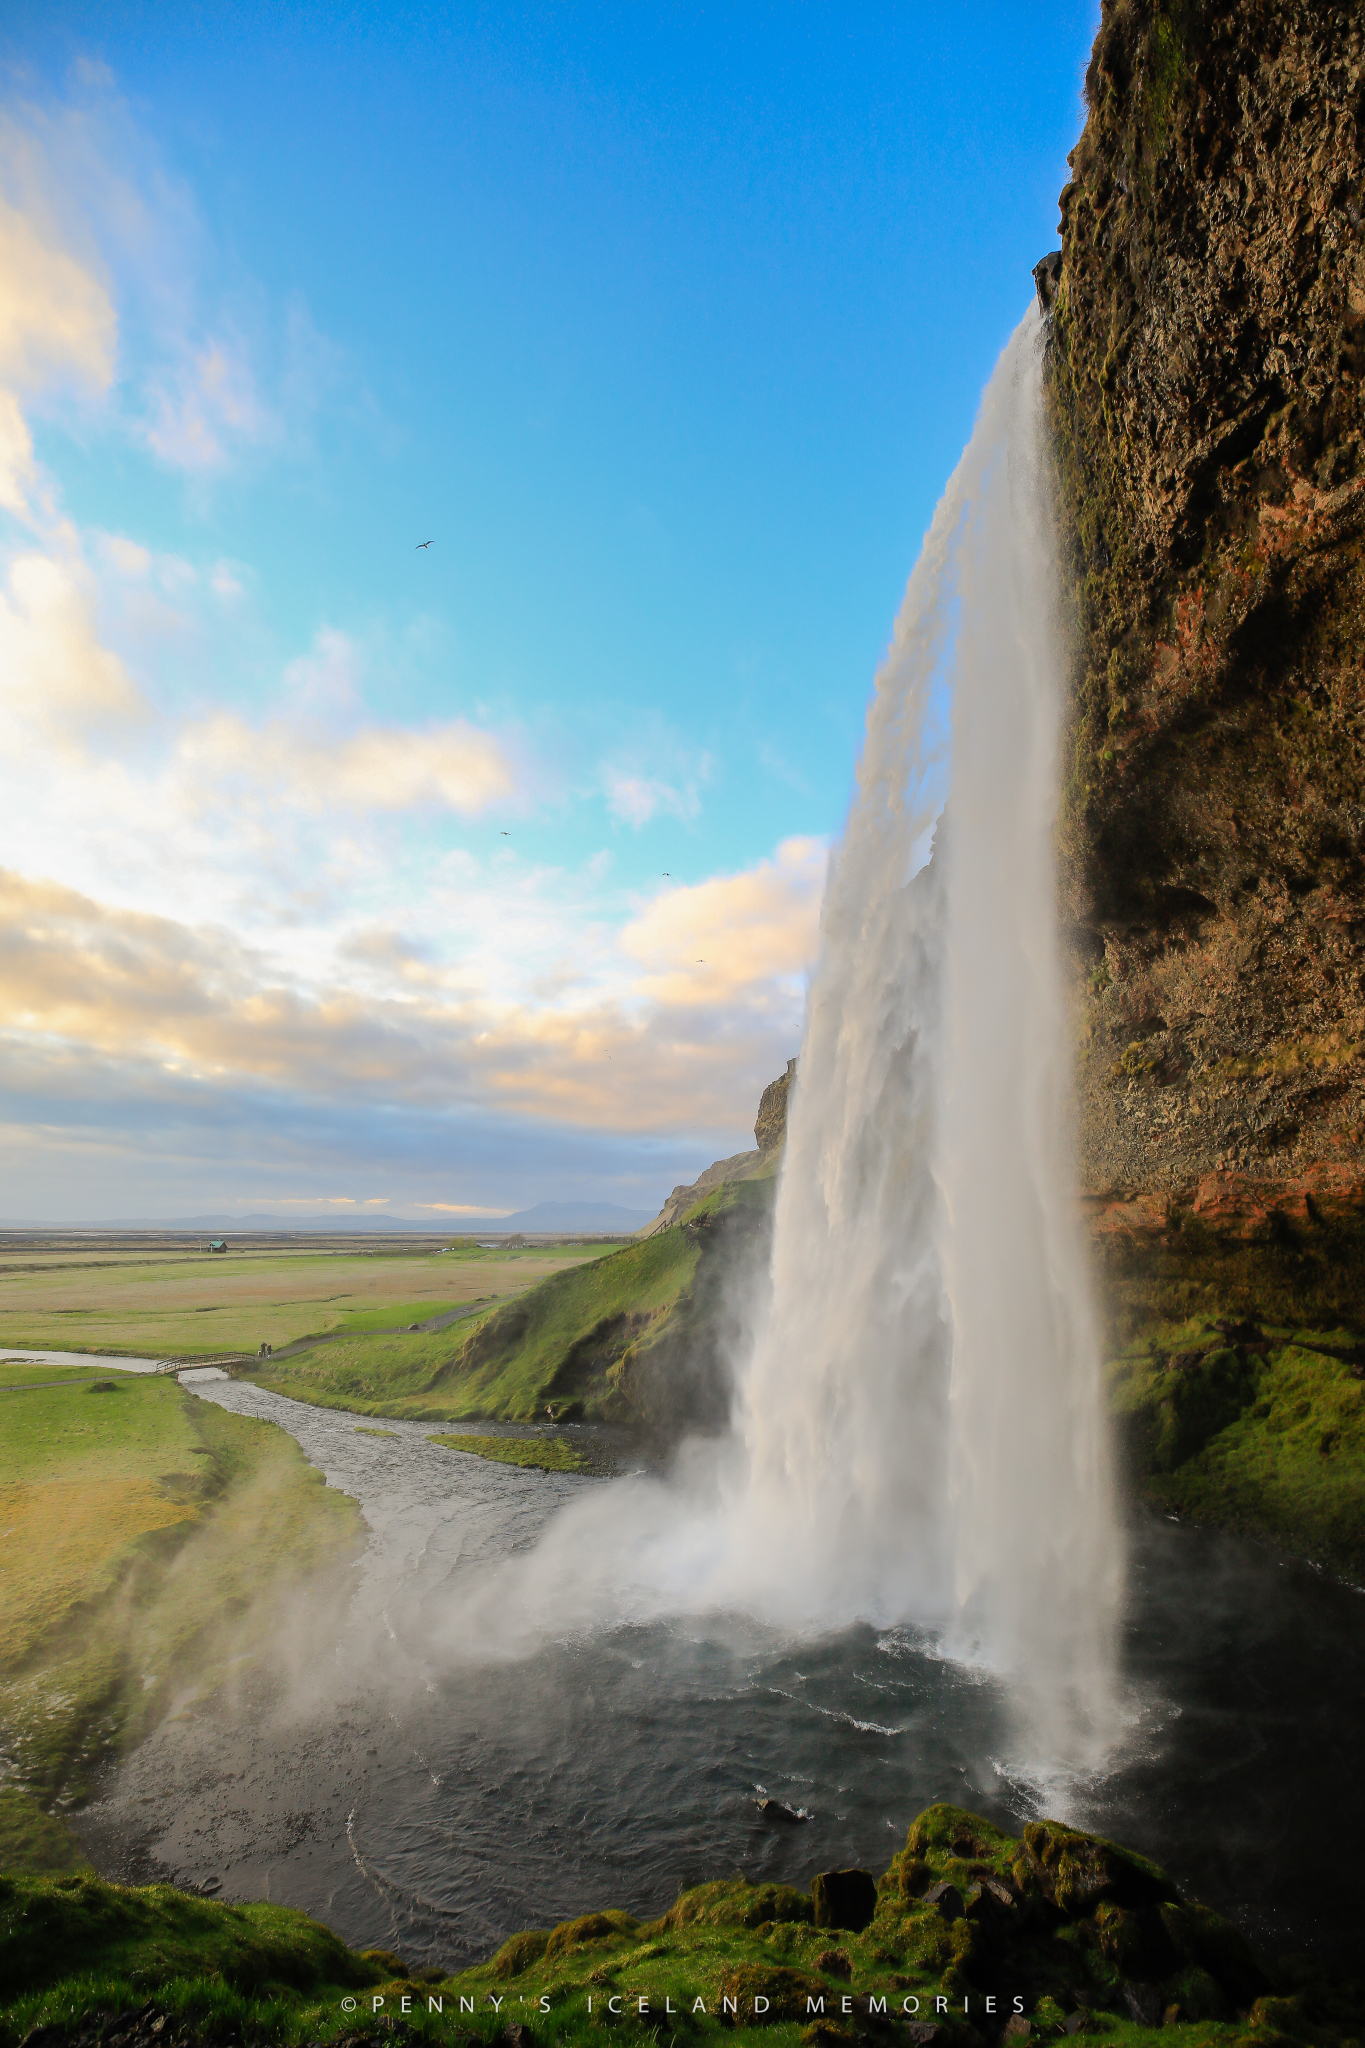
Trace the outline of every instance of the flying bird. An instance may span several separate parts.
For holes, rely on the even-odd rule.
[[[428,548],[433,544],[432,540],[427,540],[422,543],[416,544],[417,550]]]
[[[670,871],[663,871],[661,878],[671,878],[671,874]]]
[[[510,836],[510,833],[505,829],[500,829],[500,836]]]

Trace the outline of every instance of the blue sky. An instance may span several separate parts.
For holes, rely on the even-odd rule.
[[[11,8],[0,100],[0,448],[0,711],[12,795],[0,824],[0,1087],[8,1215],[62,1218],[366,1204],[442,1222],[550,1198],[599,1198],[651,1210],[675,1181],[746,1143],[759,1090],[798,1046],[826,852],[847,808],[868,690],[920,538],[1054,230],[1095,18],[1092,6],[453,9],[51,6]]]

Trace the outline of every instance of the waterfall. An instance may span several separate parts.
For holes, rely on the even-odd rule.
[[[1121,1579],[1097,1343],[1079,1238],[1070,1149],[1070,1034],[1056,921],[1054,851],[1062,681],[1042,414],[1039,318],[1029,314],[988,384],[972,439],[936,510],[875,686],[854,803],[832,866],[776,1210],[770,1300],[755,1306],[737,1370],[734,1427],[728,1439],[686,1446],[668,1482],[640,1474],[576,1499],[526,1556],[452,1602],[446,1625],[462,1656],[520,1654],[547,1634],[625,1621],[739,1610],[779,1629],[837,1629],[854,1620],[912,1625],[921,1644],[1001,1676],[1024,1711],[1027,1768],[1092,1765],[1109,1747],[1116,1615]]]
[[[986,388],[973,436],[938,505],[875,683],[855,798],[830,876],[776,1212],[771,1307],[740,1380],[736,1425],[749,1450],[745,1524],[824,1611],[934,1625],[949,1650],[1017,1680],[1071,1753],[1104,1742],[1121,1574],[1097,1336],[1079,1233],[1071,1151],[1071,1034],[1057,924],[1054,846],[1063,679],[1042,399],[1040,317],[1029,311]]]

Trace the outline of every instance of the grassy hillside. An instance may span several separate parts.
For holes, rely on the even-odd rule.
[[[350,2035],[376,2039],[395,2023],[425,2040],[535,2044],[726,2038],[761,2028],[774,2048],[830,2048],[867,2039],[970,2044],[995,2039],[1016,2010],[1013,2039],[1101,2033],[1117,2043],[1193,2048],[1343,2044],[1357,2037],[1353,1994],[1302,1969],[1275,1978],[1228,1922],[1180,1896],[1157,1866],[1100,1839],[1040,1821],[1012,1839],[965,1810],[940,1804],[922,1813],[880,1881],[862,1873],[824,1873],[805,1891],[732,1879],[687,1889],[661,1918],[643,1923],[622,1910],[595,1910],[553,1929],[514,1935],[486,1964],[457,1975],[408,1969],[396,1955],[351,1952],[305,1916],[265,1906],[219,1906],[159,1888],[139,1892],[76,1877],[59,1883],[0,1879],[0,2045],[12,2048],[34,2027],[54,2028],[43,2048],[74,2038],[88,2014],[141,2011],[150,2043],[248,2038],[292,2043]],[[144,2002],[150,1995],[167,2020],[159,2029]]]
[[[1318,1333],[1227,1321],[1221,1330],[1198,1318],[1183,1324],[1157,1326],[1109,1366],[1124,1460],[1150,1502],[1193,1518],[1259,1534],[1360,1577],[1365,1576],[1365,1384],[1356,1340],[1345,1329]]]
[[[370,1246],[358,1250],[291,1246],[237,1250],[230,1244],[226,1256],[183,1250],[146,1252],[116,1248],[38,1252],[27,1246],[0,1249],[0,1346],[83,1350],[192,1359],[286,1344],[318,1333],[393,1330],[460,1308],[512,1297],[557,1271],[591,1262],[602,1255],[600,1245],[486,1249],[473,1245],[418,1251]]]
[[[370,1414],[422,1419],[603,1419],[661,1428],[682,1420],[715,1420],[725,1411],[724,1374],[719,1356],[727,1334],[728,1288],[766,1234],[775,1182],[769,1178],[725,1185],[709,1194],[680,1225],[552,1276],[467,1326],[432,1336],[352,1337],[285,1359],[246,1368],[254,1382],[295,1398]]]
[[[226,1657],[249,1649],[274,1607],[317,1568],[355,1553],[365,1528],[354,1502],[327,1486],[286,1433],[197,1400],[170,1379],[119,1375],[95,1382],[76,1369],[0,1363],[0,1866],[66,1870],[82,1860],[63,1815],[86,1795],[91,1769],[112,1749],[137,1740],[171,1705],[211,1679]]]

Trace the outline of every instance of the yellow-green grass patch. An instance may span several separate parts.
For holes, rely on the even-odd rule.
[[[567,1440],[557,1437],[519,1437],[449,1434],[432,1434],[427,1440],[449,1449],[506,1464],[549,1471],[582,1472],[594,1469],[592,1461]]]
[[[246,1654],[263,1639],[283,1597],[320,1568],[356,1553],[365,1528],[353,1500],[329,1488],[285,1431],[202,1402],[168,1377],[119,1376],[110,1392],[99,1391],[72,1368],[53,1387],[10,1392],[33,1367],[0,1367],[0,1740],[7,1797],[0,1813],[0,1849],[9,1865],[48,1868],[80,1858],[59,1817],[86,1795],[90,1771],[108,1751],[138,1739],[176,1700],[213,1681],[230,1656]]]

